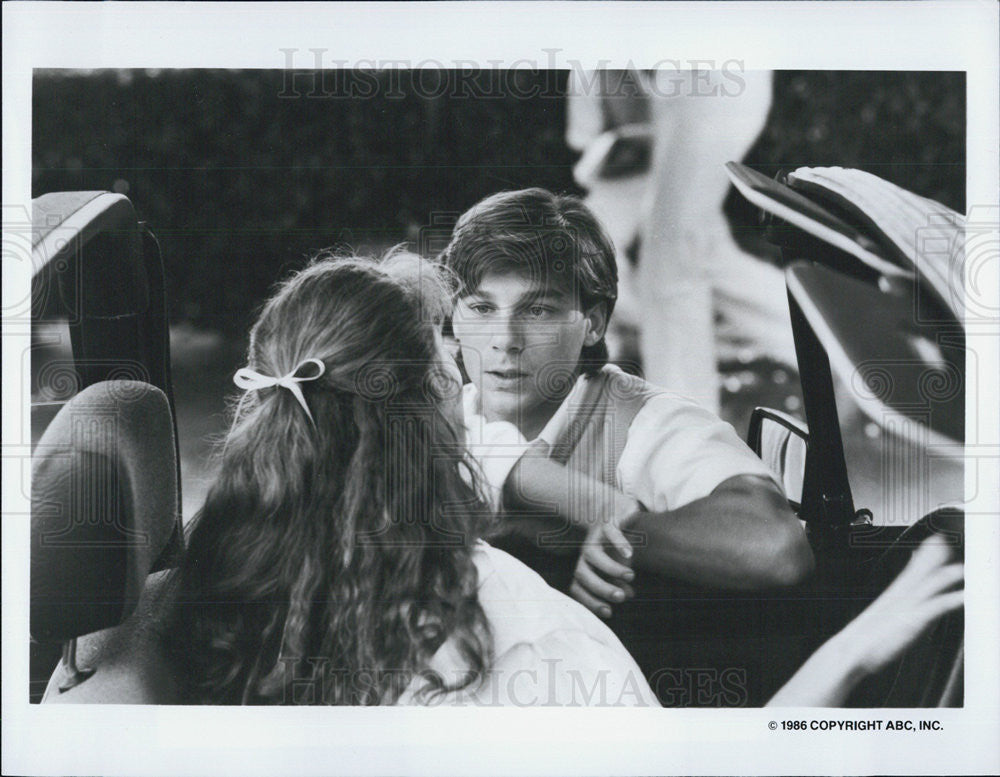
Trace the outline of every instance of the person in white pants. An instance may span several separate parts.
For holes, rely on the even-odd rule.
[[[619,324],[633,324],[639,331],[643,374],[650,381],[688,397],[716,413],[719,406],[717,363],[721,346],[740,346],[783,363],[795,364],[782,272],[742,251],[732,237],[722,207],[729,185],[724,162],[742,159],[762,130],[771,105],[772,72],[688,71],[661,69],[650,72],[625,72],[616,77],[586,78],[571,75],[567,138],[569,145],[583,149],[610,126],[625,134],[643,132],[653,139],[649,173],[607,179],[592,169],[580,183],[590,190],[586,202],[608,229],[620,258]],[[621,259],[637,236],[641,241],[636,269]],[[630,102],[645,104],[645,109],[624,107]]]

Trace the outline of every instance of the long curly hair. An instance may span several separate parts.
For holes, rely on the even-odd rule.
[[[270,376],[283,376],[307,359],[320,359],[326,367],[321,377],[300,384],[312,421],[291,391],[276,385],[245,393],[239,403],[221,455],[219,474],[190,532],[186,554],[175,579],[175,601],[165,637],[190,701],[219,704],[392,704],[418,675],[423,692],[434,694],[467,687],[483,677],[491,660],[491,631],[478,601],[473,546],[491,521],[460,427],[449,409],[459,388],[442,364],[434,330],[450,302],[440,290],[438,268],[415,258],[395,256],[390,268],[368,260],[322,256],[282,284],[263,309],[250,334],[249,368]],[[428,669],[429,658],[448,640],[457,650],[463,669],[450,679]]]

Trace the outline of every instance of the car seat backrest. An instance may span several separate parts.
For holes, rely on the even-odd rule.
[[[75,637],[119,624],[133,611],[150,571],[170,539],[178,520],[177,459],[172,416],[166,395],[156,387],[140,381],[110,380],[89,386],[64,405],[43,434],[33,454],[31,505],[30,629],[33,638],[42,642],[69,641]]]

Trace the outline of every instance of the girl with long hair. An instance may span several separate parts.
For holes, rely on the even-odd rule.
[[[439,285],[430,264],[412,267],[421,277],[408,285],[369,261],[320,259],[285,282],[266,304],[250,334],[249,365],[236,376],[244,390],[221,460],[220,472],[196,520],[180,574],[168,643],[194,700],[217,703],[271,703],[292,701],[290,688],[322,688],[321,701],[336,704],[394,703],[414,676],[425,673],[433,690],[457,690],[481,677],[490,660],[490,629],[477,598],[473,547],[490,515],[478,498],[458,427],[445,408],[457,389],[439,356],[435,332],[448,300],[427,290]],[[447,639],[455,645],[468,671],[455,681],[425,672],[428,662]]]

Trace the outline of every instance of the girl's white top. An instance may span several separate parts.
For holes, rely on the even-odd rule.
[[[479,600],[493,633],[495,661],[482,682],[460,691],[425,698],[420,691],[426,681],[418,676],[399,699],[398,704],[501,706],[660,706],[636,662],[605,623],[579,603],[547,585],[540,576],[508,554],[481,542],[473,555],[479,576]],[[448,683],[454,683],[466,670],[466,665],[450,640],[435,655],[430,666]]]

